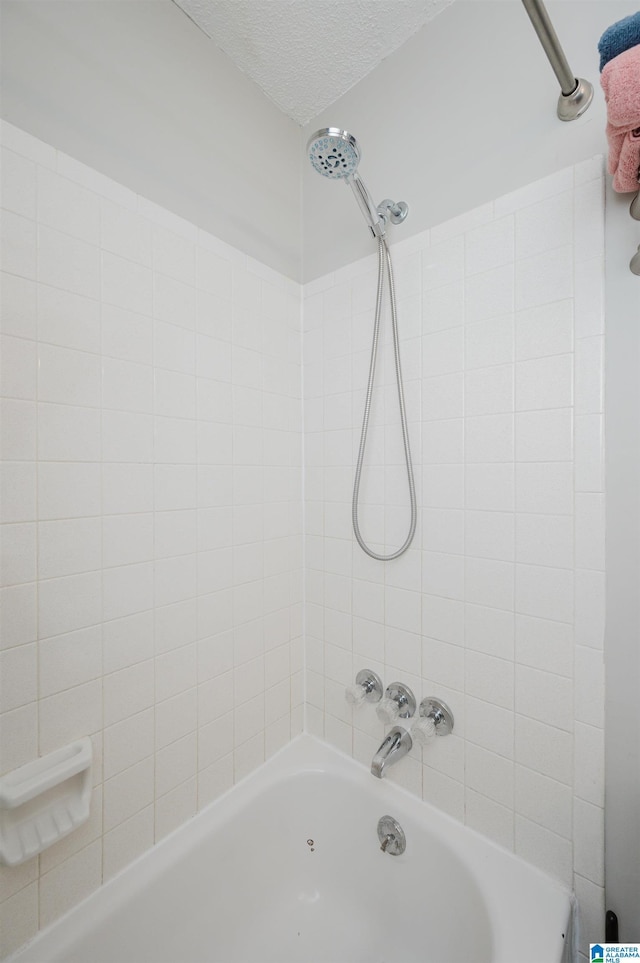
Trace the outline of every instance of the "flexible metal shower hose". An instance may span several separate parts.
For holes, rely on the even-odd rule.
[[[378,276],[374,326],[368,382],[357,463],[354,481],[352,504],[352,523],[357,542],[366,554],[375,560],[389,561],[399,557],[409,548],[415,533],[417,515],[415,485],[408,433],[400,355],[400,351],[395,291],[391,255],[384,237],[378,237]],[[364,458],[374,384],[383,296],[385,265],[388,280],[395,362],[395,369],[407,476],[410,499],[411,517],[408,535],[401,547],[394,552],[386,555],[377,553],[366,544],[360,532],[358,513],[359,492]]]

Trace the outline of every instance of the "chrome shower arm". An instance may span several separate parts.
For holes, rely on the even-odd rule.
[[[593,99],[593,87],[588,81],[575,77],[570,68],[561,45],[542,0],[521,0],[560,85],[561,93],[558,103],[557,112],[559,119],[565,121],[574,120],[587,109]]]

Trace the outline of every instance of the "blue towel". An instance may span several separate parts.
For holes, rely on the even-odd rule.
[[[640,11],[613,24],[605,30],[598,44],[598,49],[600,53],[600,73],[610,60],[634,46],[640,44]]]

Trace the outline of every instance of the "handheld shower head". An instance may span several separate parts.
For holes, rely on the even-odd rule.
[[[393,223],[398,223],[403,220],[407,212],[407,205],[403,202],[395,203],[386,199],[377,207],[357,171],[361,155],[357,139],[347,131],[339,128],[330,127],[319,130],[312,135],[307,144],[309,160],[316,171],[323,176],[333,180],[343,180],[350,186],[374,238],[384,238],[387,218],[390,217]]]
[[[356,139],[347,131],[336,128],[325,128],[314,132],[307,144],[309,160],[316,171],[324,177],[334,180],[342,180],[350,186],[378,247],[378,277],[373,341],[367,392],[352,502],[352,521],[357,542],[370,557],[384,561],[395,559],[404,553],[411,543],[415,533],[417,513],[415,489],[406,416],[401,372],[396,302],[390,251],[385,238],[387,219],[396,224],[405,220],[408,209],[406,203],[386,199],[376,206],[357,171],[360,158],[360,151]],[[377,553],[368,546],[360,534],[358,501],[372,398],[382,307],[385,267],[387,278],[392,320],[396,376],[411,508],[411,517],[408,536],[398,550],[387,555]]]
[[[353,175],[358,167],[360,156],[360,151],[356,139],[347,131],[332,127],[318,130],[310,139],[307,146],[310,160],[315,170],[323,176],[334,179],[343,179]]]

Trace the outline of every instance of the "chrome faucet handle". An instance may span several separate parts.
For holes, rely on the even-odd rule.
[[[375,703],[381,701],[383,690],[383,685],[378,675],[370,669],[362,669],[357,674],[355,684],[347,687],[345,690],[345,699],[353,708],[360,708],[366,702],[370,702]]]
[[[416,700],[411,690],[402,683],[394,682],[387,687],[384,697],[376,708],[377,717],[385,724],[390,724],[399,719],[407,719],[414,715],[416,708]]]
[[[411,734],[415,743],[417,743],[425,747],[434,739],[437,733],[435,722],[429,717],[422,717],[415,721],[411,728]]]
[[[398,708],[396,703],[388,697],[384,697],[376,708],[376,713],[381,722],[387,725],[394,723],[398,716]]]
[[[453,713],[443,701],[433,697],[425,697],[420,704],[419,711],[420,718],[412,729],[412,734],[424,745],[431,741],[434,736],[441,736],[450,734],[453,729],[454,723]]]

